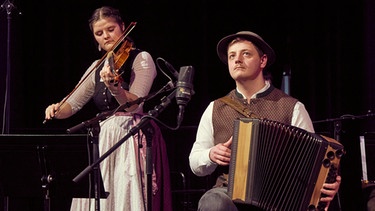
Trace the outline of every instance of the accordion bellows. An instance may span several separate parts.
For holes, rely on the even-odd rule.
[[[329,183],[334,182],[338,173],[340,159],[344,153],[343,145],[333,139],[313,133],[304,130],[296,127],[265,119],[241,118],[234,121],[234,131],[232,147],[232,153],[229,170],[228,194],[234,202],[249,204],[265,210],[283,210],[287,211],[294,210],[298,211],[313,210],[324,210],[326,203],[319,201],[322,196],[320,190],[324,182]]]

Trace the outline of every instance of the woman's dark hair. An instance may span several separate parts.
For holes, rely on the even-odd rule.
[[[121,14],[119,10],[108,6],[104,6],[95,10],[89,20],[89,26],[91,31],[93,31],[93,24],[99,20],[105,18],[111,17],[114,18],[119,25],[122,25],[124,22],[121,16]]]

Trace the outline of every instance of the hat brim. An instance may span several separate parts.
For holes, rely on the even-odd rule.
[[[274,51],[260,36],[255,33],[248,31],[242,31],[235,34],[229,35],[223,38],[218,42],[217,47],[217,53],[221,61],[226,64],[228,63],[227,52],[229,43],[235,39],[235,38],[240,37],[250,41],[260,49],[263,53],[267,55],[268,59],[266,67],[267,67],[275,62],[276,57]]]

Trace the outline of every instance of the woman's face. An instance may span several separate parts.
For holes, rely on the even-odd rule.
[[[98,20],[94,23],[93,24],[93,34],[95,39],[103,50],[107,51],[111,49],[112,49],[112,47],[117,41],[121,36],[125,28],[124,24],[121,24],[117,23],[115,19],[110,17],[109,17]]]

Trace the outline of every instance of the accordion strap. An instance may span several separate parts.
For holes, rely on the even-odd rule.
[[[256,117],[256,115],[252,112],[245,106],[239,102],[235,100],[234,100],[229,96],[225,96],[218,99],[227,104],[233,108],[240,113],[247,117]]]

